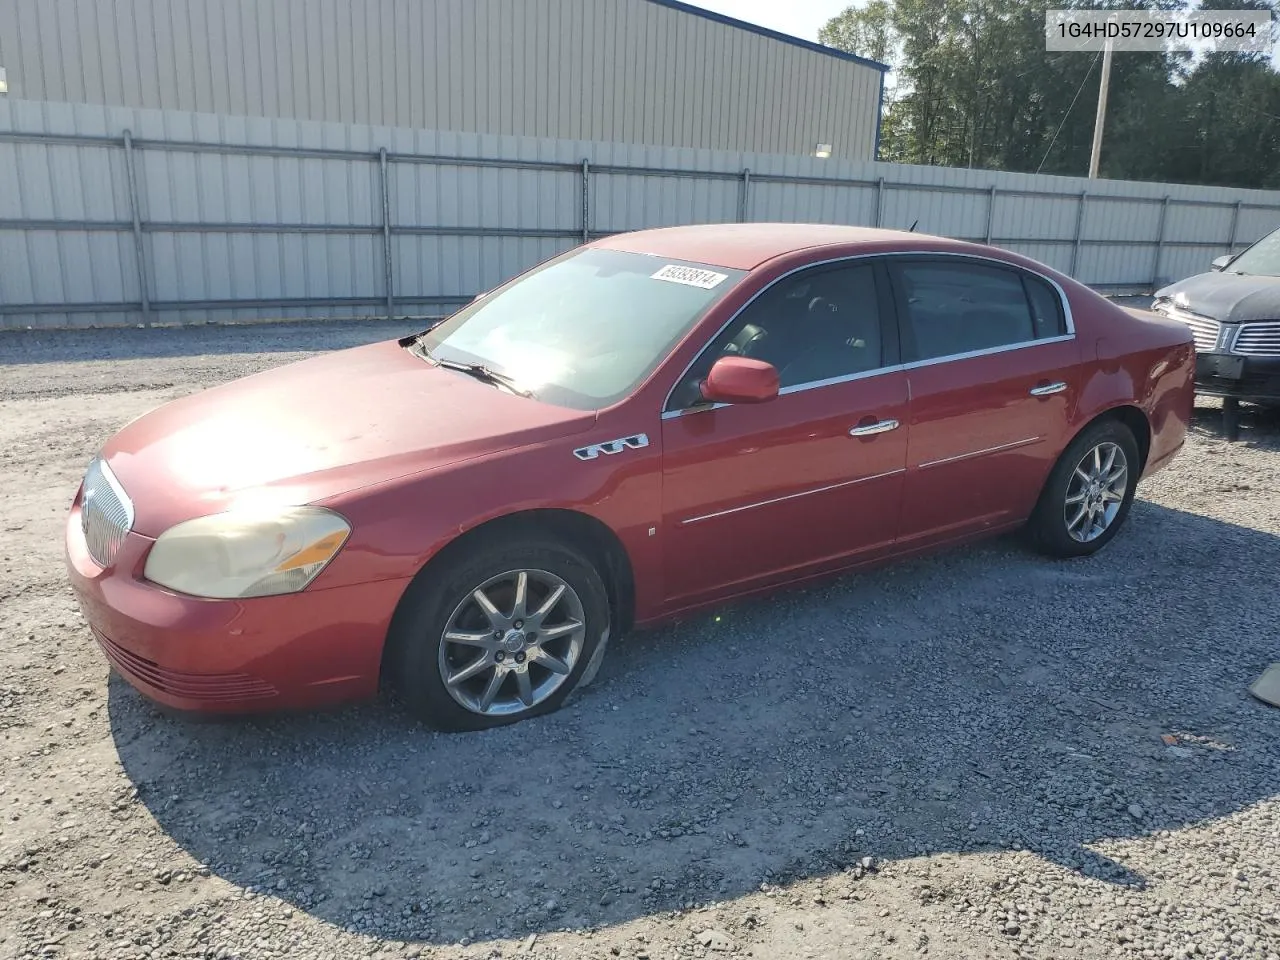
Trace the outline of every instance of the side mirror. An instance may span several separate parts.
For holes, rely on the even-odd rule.
[[[1234,258],[1234,255],[1225,255],[1214,259],[1211,263],[1211,269],[1214,271],[1220,271],[1226,268]]]
[[[700,393],[704,400],[716,403],[761,403],[777,397],[780,383],[777,368],[760,360],[737,356],[727,356],[717,360],[700,386]]]

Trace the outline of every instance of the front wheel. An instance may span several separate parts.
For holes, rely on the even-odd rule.
[[[1129,428],[1117,420],[1104,420],[1085,429],[1066,449],[1050,474],[1028,526],[1031,541],[1042,553],[1065,558],[1089,555],[1104,547],[1117,533],[1128,515],[1135,492],[1140,469],[1137,443]]]
[[[534,540],[474,548],[446,567],[427,571],[409,588],[390,630],[392,680],[416,715],[435,728],[450,731],[477,730],[510,723],[557,709],[580,683],[609,631],[609,600],[602,580],[589,561],[575,550],[555,542]]]

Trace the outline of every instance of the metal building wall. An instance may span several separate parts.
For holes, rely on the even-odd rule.
[[[863,161],[874,157],[882,72],[865,62],[791,43],[652,0],[112,0],[0,0],[0,65],[7,68],[11,95],[18,98],[251,116],[773,153],[813,154],[817,143],[832,144],[834,156]]]
[[[1280,193],[866,163],[759,154],[426,131],[0,99],[0,328],[316,317],[434,315],[550,256],[600,234],[660,225],[738,220],[831,222],[904,228],[919,220],[919,231],[993,243],[1030,256],[1097,286],[1136,290],[1206,269],[1210,259],[1241,247],[1280,225]]]

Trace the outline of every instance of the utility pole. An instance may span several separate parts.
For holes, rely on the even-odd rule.
[[[1102,65],[1100,87],[1092,145],[1088,177],[1095,180],[1098,176],[1101,148],[1107,103],[1113,50],[1112,40],[1108,38],[1105,44]]]

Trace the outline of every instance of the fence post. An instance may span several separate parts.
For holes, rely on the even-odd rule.
[[[993,184],[990,188],[986,224],[985,243],[989,245],[992,241],[993,219],[997,193],[997,186]]]
[[[583,158],[581,168],[581,239],[583,244],[589,243],[590,235],[589,179],[589,159]]]
[[[883,214],[884,186],[885,182],[883,177],[878,177],[876,184],[876,207],[875,226],[878,228],[882,226]]]
[[[140,216],[140,204],[135,167],[134,149],[131,131],[126,129],[123,134],[126,172],[132,220],[132,227],[140,289],[141,310],[144,326],[151,327],[150,312],[149,282]]]
[[[739,204],[738,219],[740,223],[748,221],[750,180],[751,173],[749,168],[744,168],[741,175],[741,184],[739,194]]]
[[[1237,242],[1239,222],[1242,202],[1238,200],[1234,203],[1234,208],[1229,243],[1228,254],[1234,254],[1234,249]]]
[[[394,285],[392,240],[391,229],[388,164],[387,148],[383,147],[379,151],[380,187],[382,206],[383,235],[384,243],[384,278],[386,301],[387,319],[392,321],[394,314]]]
[[[1155,288],[1159,282],[1165,238],[1165,233],[1167,214],[1170,198],[1166,195],[1162,200],[1159,218],[1152,282],[1151,287]]]
[[[1082,230],[1087,200],[1087,191],[1082,191],[1079,195],[1077,214],[1071,257],[1071,264],[1069,274],[1077,280],[1076,274],[1082,237]]]

